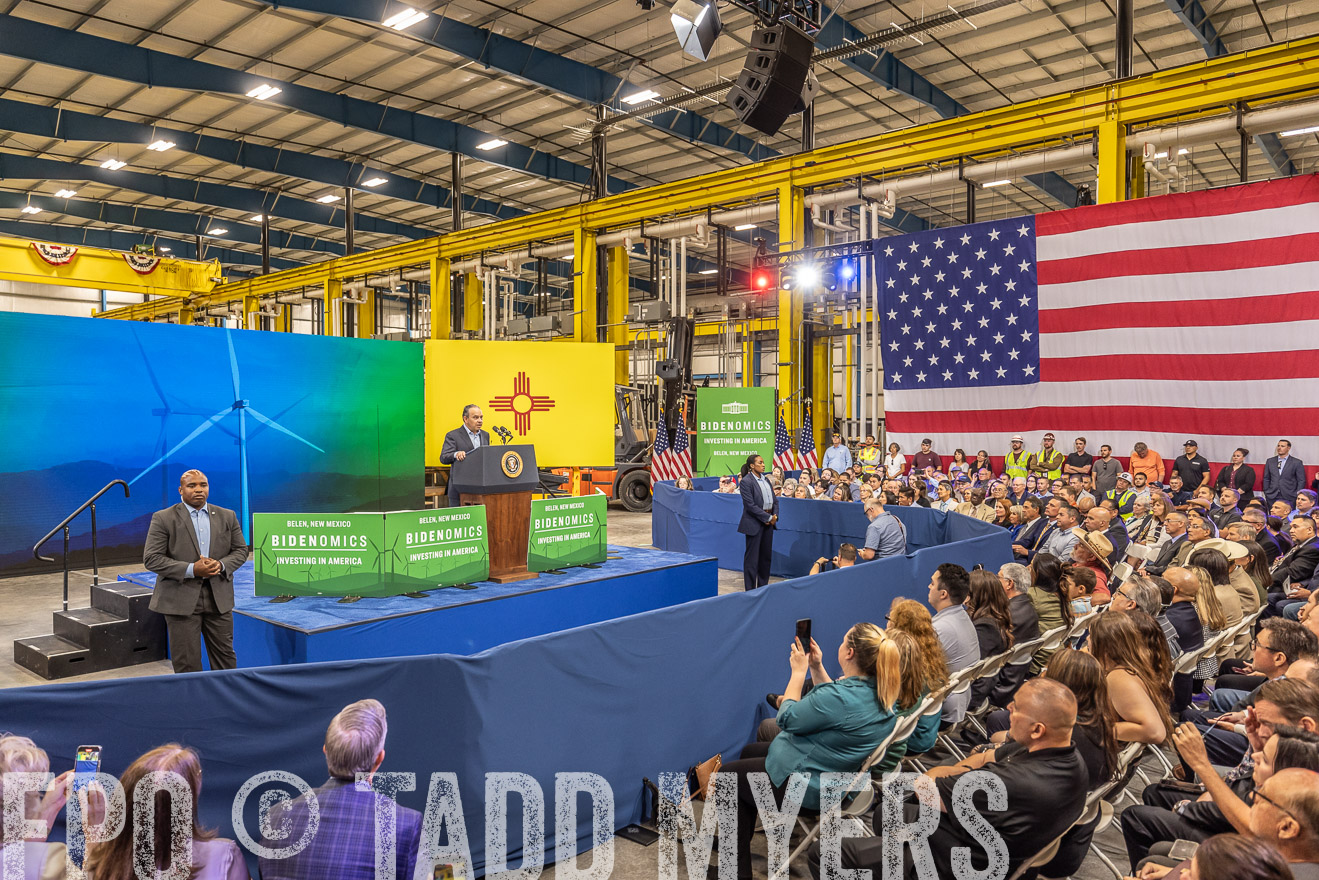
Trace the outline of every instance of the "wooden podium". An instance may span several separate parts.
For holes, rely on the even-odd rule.
[[[484,505],[486,509],[490,563],[490,582],[506,583],[539,577],[526,569],[532,493],[540,486],[533,445],[527,444],[480,447],[468,453],[463,461],[455,461],[451,470],[448,491],[460,493],[462,505]]]

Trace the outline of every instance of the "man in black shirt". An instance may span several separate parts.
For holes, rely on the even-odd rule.
[[[1005,810],[986,810],[983,789],[973,795],[972,806],[982,822],[992,827],[1007,849],[1009,874],[1069,828],[1083,810],[1088,784],[1088,771],[1072,740],[1077,708],[1075,696],[1061,683],[1046,679],[1032,679],[1021,686],[1010,708],[1009,742],[996,749],[972,755],[953,765],[933,768],[927,775],[934,781],[942,806],[937,827],[928,839],[928,852],[920,852],[925,871],[918,870],[913,850],[924,851],[926,842],[919,838],[903,848],[906,877],[954,877],[951,854],[956,847],[969,848],[972,870],[985,871],[988,861],[982,836],[960,823],[953,809],[955,787],[961,774],[977,770],[997,776],[1007,795]],[[843,838],[841,857],[842,867],[870,869],[876,878],[883,874],[884,809],[875,810],[875,838]],[[808,860],[813,877],[820,878],[820,852],[818,843],[812,847]],[[910,799],[905,805],[905,822],[916,824],[922,808]]]
[[[1066,456],[1063,471],[1064,476],[1072,474],[1088,474],[1092,471],[1093,456],[1086,452],[1087,439],[1083,437],[1077,437],[1074,442],[1075,452]]]
[[[1193,493],[1203,482],[1208,480],[1210,472],[1209,463],[1204,457],[1198,454],[1198,443],[1193,439],[1188,439],[1184,444],[1184,453],[1175,460],[1174,471],[1181,476],[1184,491]]]

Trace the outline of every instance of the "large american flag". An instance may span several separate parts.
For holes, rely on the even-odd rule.
[[[677,475],[673,470],[673,464],[668,437],[668,429],[662,416],[657,425],[655,442],[653,446],[651,464],[651,480],[652,486],[656,481],[675,480]]]
[[[1211,462],[1227,462],[1236,446],[1248,447],[1253,463],[1272,455],[1278,437],[1290,438],[1303,461],[1319,460],[1319,264],[1319,177],[1309,176],[1203,192],[1171,195],[884,238],[877,252],[886,419],[889,438],[911,449],[927,436],[945,456],[957,447],[1002,455],[1017,432],[1036,450],[1046,430],[1058,434],[1058,448],[1070,452],[1073,437],[1086,436],[1092,454],[1104,443],[1122,457],[1141,439],[1171,462],[1191,438]]]
[[[776,427],[773,466],[781,468],[785,472],[797,469],[796,464],[796,458],[782,413],[780,411]]]
[[[818,468],[817,450],[813,430],[813,422],[811,408],[809,403],[805,406],[803,425],[798,438],[798,463],[801,468],[809,468],[814,469]]]
[[[684,408],[679,411],[679,421],[669,455],[670,469],[674,475],[673,479],[683,475],[692,476],[693,472],[689,437]]]

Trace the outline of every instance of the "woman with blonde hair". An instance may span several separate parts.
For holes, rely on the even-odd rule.
[[[23,847],[24,869],[23,880],[54,880],[65,876],[66,849],[63,843],[46,843],[46,838],[66,800],[72,770],[55,778],[45,794],[38,799],[36,792],[29,793],[29,801],[25,806],[25,818],[40,822],[45,830],[40,836],[19,840],[11,840],[4,836],[0,826],[0,840],[3,844],[5,862],[9,860],[11,847]],[[28,737],[0,734],[0,803],[3,803],[3,773],[35,773],[44,774],[50,772],[50,762],[47,753]]]
[[[1208,642],[1229,626],[1229,621],[1215,590],[1212,576],[1204,567],[1189,565],[1184,567],[1197,578],[1198,588],[1194,602],[1197,614],[1203,629],[1203,644]],[[1217,675],[1220,663],[1216,655],[1210,655],[1201,660],[1194,674],[1194,678],[1199,681],[1214,679]]]
[[[824,668],[822,652],[813,638],[807,647],[794,638],[790,646],[791,677],[783,693],[776,720],[781,732],[768,742],[753,742],[743,749],[738,760],[721,765],[720,772],[736,775],[738,812],[737,835],[737,875],[740,880],[752,880],[751,845],[757,810],[749,779],[751,773],[766,773],[772,786],[776,803],[781,801],[792,773],[807,774],[808,781],[802,807],[819,810],[822,773],[832,772],[856,772],[896,725],[895,706],[902,692],[899,649],[880,626],[870,623],[859,623],[848,629],[837,650],[837,662],[843,675],[833,680]],[[802,696],[808,670],[814,686]]]
[[[1120,743],[1140,742],[1157,746],[1165,741],[1175,726],[1170,714],[1172,692],[1170,679],[1156,677],[1154,659],[1150,657],[1146,641],[1130,616],[1120,613],[1107,613],[1098,615],[1090,626],[1090,651],[1103,670],[1112,708],[1117,718],[1113,732]]]
[[[192,796],[186,810],[191,816],[191,844],[192,880],[248,880],[249,876],[242,851],[233,840],[218,838],[214,830],[203,828],[198,821],[198,802],[200,797],[202,770],[199,755],[193,750],[174,742],[148,751],[131,764],[120,778],[126,801],[130,805],[135,802],[137,788],[149,774],[156,772],[176,773],[185,780]],[[134,880],[134,845],[138,836],[136,811],[129,807],[122,831],[115,837],[103,843],[89,845],[84,867],[88,880]],[[157,793],[151,818],[155,838],[156,870],[163,871],[170,865],[172,856],[171,812],[179,807],[169,804],[170,796],[163,791]]]

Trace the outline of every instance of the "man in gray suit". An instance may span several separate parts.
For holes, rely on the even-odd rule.
[[[483,414],[479,406],[470,403],[464,407],[462,416],[463,426],[450,431],[445,435],[440,456],[441,464],[452,465],[457,461],[463,461],[468,453],[480,446],[490,446],[490,434],[482,430]],[[454,493],[450,498],[450,506],[456,507],[461,504],[461,497]]]
[[[204,632],[211,669],[236,669],[233,636],[232,610],[234,606],[233,573],[248,559],[249,551],[235,512],[231,510],[208,504],[209,487],[206,476],[196,469],[183,473],[179,488],[181,503],[153,514],[144,549],[144,566],[158,576],[149,608],[166,617],[174,672],[202,671],[201,636]]]

